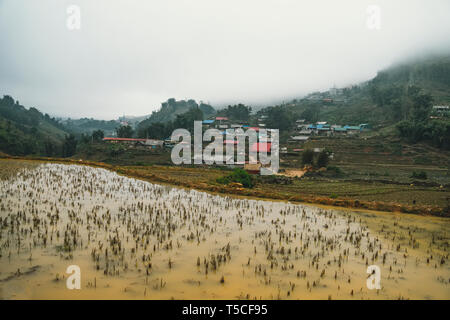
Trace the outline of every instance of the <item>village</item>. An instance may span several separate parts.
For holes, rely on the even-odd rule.
[[[221,165],[233,168],[239,167],[244,168],[247,172],[255,174],[259,173],[268,168],[268,164],[262,164],[260,160],[252,157],[252,153],[263,152],[271,158],[273,148],[272,133],[272,129],[266,127],[267,116],[261,115],[257,120],[257,126],[251,126],[248,122],[244,121],[231,120],[227,117],[216,116],[202,121],[202,132],[211,129],[217,129],[223,136],[223,155],[218,154],[200,157],[207,164]],[[304,145],[311,138],[323,136],[329,137],[334,136],[346,137],[347,136],[354,136],[362,132],[370,130],[370,124],[361,124],[357,126],[329,124],[325,121],[321,121],[314,123],[308,123],[303,119],[298,119],[295,124],[295,128],[292,132],[288,140],[280,142],[278,151],[280,154],[297,153],[304,151]],[[164,140],[148,138],[132,138],[106,137],[102,140],[107,143],[124,144],[129,148],[141,148],[153,150],[158,150],[162,152],[169,152],[179,141],[172,137],[168,137]],[[235,132],[236,129],[241,129],[245,132],[250,129],[257,133],[257,141],[250,144],[243,155],[242,150],[238,150],[238,138]],[[314,147],[313,152],[319,152],[323,150]],[[193,155],[194,163],[196,159],[200,155]],[[233,150],[232,156],[229,151],[231,145]],[[244,157],[245,161],[241,161]]]

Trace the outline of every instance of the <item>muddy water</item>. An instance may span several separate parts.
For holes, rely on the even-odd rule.
[[[17,169],[17,162],[2,160],[0,172],[16,167],[13,175],[4,175],[0,185],[0,297],[4,299],[293,299],[450,299],[450,269],[448,261],[450,224],[448,219],[385,213],[354,212],[279,202],[239,199],[157,185],[121,176],[103,169],[72,165],[44,164]],[[68,290],[66,268],[71,265],[79,265],[81,272],[81,290]],[[367,289],[368,265],[378,265],[381,271],[381,289]]]

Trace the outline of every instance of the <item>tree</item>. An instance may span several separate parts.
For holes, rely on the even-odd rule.
[[[301,118],[305,119],[308,122],[317,122],[319,119],[320,106],[309,106],[308,108],[301,113]]]
[[[139,134],[144,138],[160,139],[164,139],[168,137],[171,133],[172,129],[172,124],[173,123],[169,122],[165,124],[161,122],[155,122],[157,123],[152,123],[147,127],[143,133]]]
[[[65,140],[63,146],[63,156],[65,157],[69,157],[74,155],[76,151],[77,141],[74,135],[72,134],[65,136]]]
[[[414,122],[427,121],[428,121],[430,113],[431,113],[432,105],[432,97],[428,94],[420,94],[418,93],[413,96],[413,106],[412,110],[411,117]]]
[[[123,126],[121,126],[117,128],[116,129],[117,137],[122,138],[131,138],[133,135],[133,130],[131,126],[127,125]]]
[[[229,105],[226,109],[221,110],[217,113],[227,117],[234,120],[238,120],[246,122],[249,121],[251,111],[251,107],[246,106],[242,104],[237,104],[239,105],[232,105],[234,106]]]
[[[45,156],[50,157],[54,155],[55,151],[55,147],[53,143],[47,138],[45,142],[44,141],[44,146]]]
[[[92,134],[92,139],[95,143],[96,142],[102,141],[102,140],[104,137],[104,133],[103,131],[99,129],[99,130],[94,131]]]
[[[318,168],[327,167],[327,166],[329,162],[329,155],[327,151],[326,150],[322,150],[319,154],[316,163],[316,165]]]
[[[289,131],[292,127],[294,123],[294,118],[292,114],[285,108],[281,106],[272,107],[268,108],[266,124],[268,128],[277,129],[281,131]]]
[[[85,144],[87,144],[91,142],[91,137],[87,134],[82,133],[80,137],[80,143]]]
[[[193,107],[186,112],[180,115],[177,115],[175,121],[174,119],[173,125],[174,129],[181,128],[187,129],[188,130],[192,132],[194,127],[194,121],[199,121],[203,120],[203,112],[197,107]]]
[[[303,151],[302,156],[302,164],[305,165],[311,165],[313,162],[314,155],[314,151],[310,149],[307,149]]]

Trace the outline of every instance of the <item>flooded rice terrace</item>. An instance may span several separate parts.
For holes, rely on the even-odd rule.
[[[7,299],[280,299],[450,299],[449,236],[449,219],[389,213],[355,212],[280,202],[240,199],[158,185],[122,176],[106,170],[84,166],[0,160],[0,298]],[[79,265],[81,273],[81,290],[68,290],[66,269],[71,265]],[[367,270],[369,265],[378,265],[381,271],[381,289],[367,289]]]

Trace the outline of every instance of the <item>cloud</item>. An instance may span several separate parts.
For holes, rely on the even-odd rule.
[[[3,94],[11,94],[26,106],[34,106],[52,114],[76,117],[89,116],[109,119],[125,114],[143,115],[159,108],[161,102],[173,96],[178,99],[191,98],[208,101],[215,106],[238,102],[262,105],[300,96],[312,91],[326,89],[334,85],[343,86],[372,78],[379,69],[417,53],[437,50],[450,52],[450,22],[447,17],[450,7],[448,0],[423,1],[415,0],[381,1],[349,0],[344,1],[252,0],[153,0],[149,1],[127,0],[66,1],[56,0],[29,1],[23,0],[2,0],[0,4],[0,87]],[[81,30],[71,31],[66,28],[67,8],[72,3],[81,8]],[[367,7],[374,4],[381,8],[381,30],[367,29]]]

